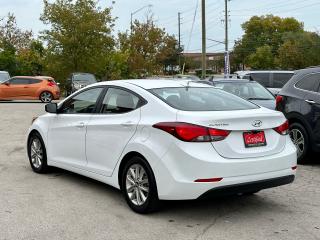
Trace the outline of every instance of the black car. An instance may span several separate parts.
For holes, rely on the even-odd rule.
[[[306,159],[306,155],[312,151],[319,152],[320,150],[320,91],[319,87],[320,83],[320,67],[307,68],[309,69],[298,70],[282,89],[276,99],[276,109],[284,113],[289,121],[290,127],[290,136],[297,148],[298,162],[302,163]]]

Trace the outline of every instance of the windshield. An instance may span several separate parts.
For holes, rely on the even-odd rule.
[[[96,81],[96,79],[94,75],[92,74],[84,74],[80,73],[78,74],[74,74],[73,77],[73,81],[77,81],[86,82],[95,83]]]
[[[258,106],[245,100],[233,95],[212,87],[176,87],[172,88],[167,88],[151,89],[150,91],[158,97],[169,105],[177,109],[185,111],[222,111],[239,110],[254,109],[258,108]]]
[[[234,82],[215,82],[214,85],[215,87],[223,90],[243,98],[249,100],[274,100],[274,96],[266,89],[258,83],[256,82],[238,82],[240,83]]]
[[[0,73],[0,83],[4,82],[10,78],[9,74],[7,73]]]

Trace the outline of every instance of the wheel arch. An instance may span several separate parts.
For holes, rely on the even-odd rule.
[[[118,175],[118,183],[121,190],[122,182],[122,175],[124,168],[126,164],[131,158],[136,157],[140,157],[144,159],[148,164],[151,170],[153,170],[152,169],[149,162],[148,161],[143,155],[138,152],[134,151],[129,151],[131,152],[126,153],[122,159],[119,166]]]
[[[294,112],[295,113],[291,113],[286,116],[289,122],[289,124],[295,123],[299,123],[300,124],[304,127],[308,134],[309,139],[311,136],[311,138],[313,137],[312,132],[311,126],[308,123],[300,113]]]

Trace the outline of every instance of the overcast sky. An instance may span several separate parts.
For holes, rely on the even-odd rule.
[[[178,30],[178,25],[177,14],[181,11],[182,23],[181,27],[182,43],[185,47],[185,51],[194,52],[200,51],[201,47],[201,16],[200,14],[201,0],[100,0],[99,5],[103,7],[112,6],[112,15],[117,18],[114,34],[120,31],[124,31],[130,27],[130,17],[131,13],[144,6],[152,4],[150,9],[146,8],[134,15],[134,18],[142,21],[146,19],[147,12],[151,10],[158,26],[165,28],[171,34],[177,34]],[[254,15],[271,14],[277,15],[283,17],[294,17],[303,22],[306,30],[313,31],[320,31],[320,0],[232,0],[229,2],[230,28],[230,36],[229,38],[232,49],[232,42],[242,36],[241,24]],[[43,10],[43,0],[0,0],[0,17],[4,16],[9,12],[13,13],[17,18],[17,22],[18,26],[24,29],[33,30],[36,36],[38,32],[46,28],[39,19],[39,17]],[[211,38],[220,41],[224,41],[224,26],[222,21],[224,13],[224,0],[206,0],[207,38]],[[209,52],[223,51],[223,45],[208,41],[207,44]],[[193,30],[191,33],[193,18],[198,4]]]

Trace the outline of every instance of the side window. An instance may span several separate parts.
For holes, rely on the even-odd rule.
[[[41,82],[43,80],[37,79],[29,79],[29,84],[37,84]]]
[[[10,82],[9,80],[10,84],[15,85],[24,85],[29,84],[29,80],[28,79],[20,78],[14,78],[10,80]]]
[[[320,74],[310,74],[312,75],[308,75],[300,80],[295,86],[300,89],[306,90],[309,91],[317,92],[319,87],[320,79]]]
[[[109,88],[103,100],[101,113],[113,114],[117,114],[126,113],[131,111],[135,109],[139,106],[139,101],[140,99],[135,95],[127,91],[121,89],[115,88]]]
[[[252,80],[259,82],[259,83],[265,87],[272,87],[270,83],[270,74],[268,73],[251,73],[251,76]]]
[[[293,73],[273,73],[273,87],[276,88],[282,88],[288,81],[293,75]]]
[[[94,88],[87,90],[84,91],[78,94],[66,102],[59,111],[61,113],[71,114],[82,113],[93,113],[95,109],[96,105],[96,103],[103,89],[103,88],[99,87],[101,88]]]

